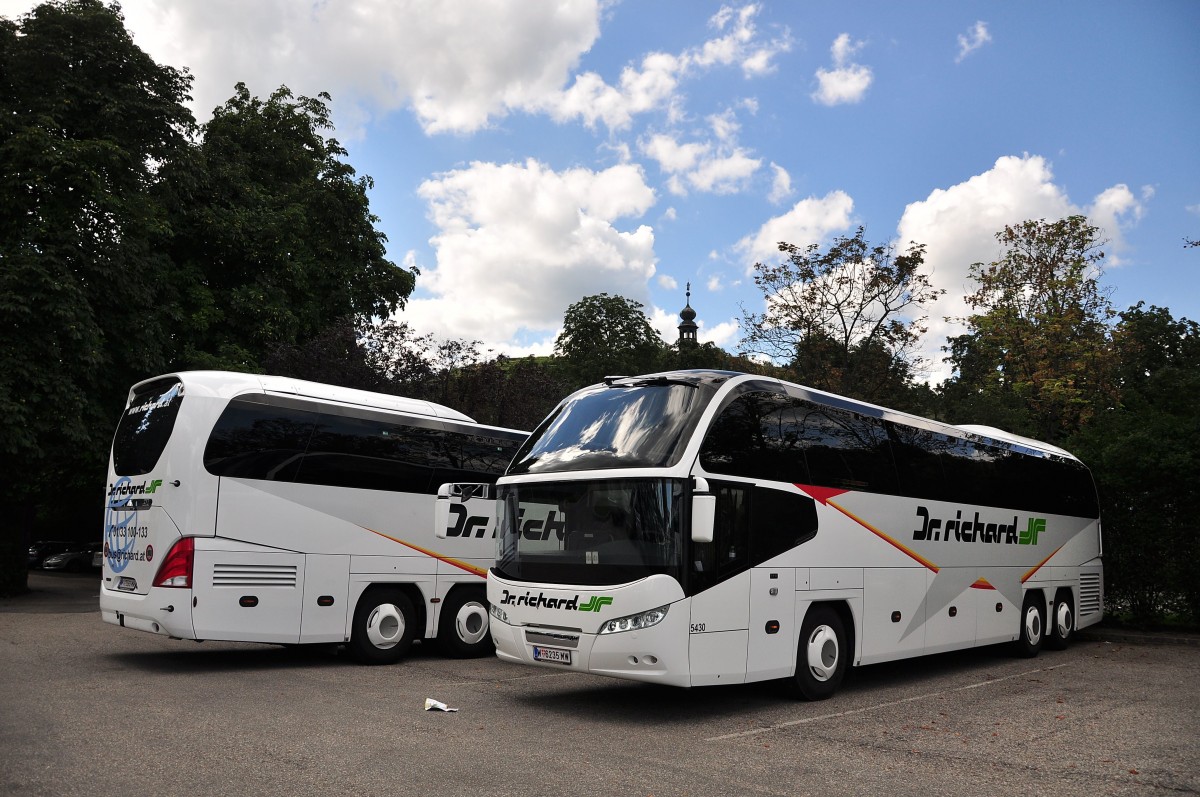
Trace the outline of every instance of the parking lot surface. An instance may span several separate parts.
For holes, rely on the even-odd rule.
[[[461,661],[442,658],[424,645],[401,665],[357,667],[333,648],[297,649],[246,644],[181,642],[106,625],[98,617],[96,577],[31,573],[32,594],[0,603],[0,794],[11,795],[706,795],[1167,795],[1200,793],[1200,647],[1079,641],[1068,650],[1019,660],[997,648],[942,655],[854,670],[840,694],[819,704],[791,701],[775,683],[683,690],[510,665],[491,658]],[[450,713],[423,710],[428,697],[460,710]]]

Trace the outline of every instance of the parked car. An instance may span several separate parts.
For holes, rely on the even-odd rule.
[[[83,543],[73,543],[65,541],[42,541],[33,542],[28,549],[28,569],[42,567],[44,561],[47,557],[69,551],[74,547],[80,547]]]
[[[102,543],[94,542],[85,544],[77,544],[71,547],[76,549],[46,557],[42,565],[44,570],[59,570],[80,572],[90,570],[93,566],[95,552],[102,551]]]

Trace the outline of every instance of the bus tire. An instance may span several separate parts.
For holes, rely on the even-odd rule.
[[[484,589],[471,587],[459,587],[451,591],[442,606],[439,624],[438,641],[445,653],[456,658],[470,658],[486,656],[494,652],[489,625],[489,610]]]
[[[1055,650],[1063,650],[1069,645],[1074,635],[1074,624],[1073,599],[1070,589],[1060,589],[1056,595],[1045,643],[1047,648]]]
[[[1032,590],[1026,593],[1020,617],[1019,637],[1014,644],[1014,651],[1019,657],[1032,658],[1037,656],[1044,642],[1046,635],[1045,610],[1043,593],[1039,590]]]
[[[813,701],[827,699],[837,691],[844,677],[851,654],[846,638],[845,627],[839,614],[829,606],[819,605],[811,607],[805,617],[801,630],[795,674],[790,685],[794,694],[807,700]]]
[[[369,665],[394,663],[403,658],[411,648],[416,630],[416,615],[410,600],[399,588],[375,587],[367,590],[360,599],[355,611],[348,649],[354,659],[360,663]]]

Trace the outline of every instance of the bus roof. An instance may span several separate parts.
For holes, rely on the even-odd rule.
[[[256,392],[297,396],[335,403],[367,407],[470,423],[475,423],[474,419],[454,409],[431,402],[331,385],[286,377],[222,371],[184,371],[165,374],[141,381],[132,387],[129,394],[130,400],[142,385],[165,378],[176,378],[183,382],[186,388],[210,390],[215,394],[229,397]]]
[[[759,381],[777,385],[818,403],[853,411],[894,422],[923,427],[931,430],[958,437],[970,436],[1021,448],[1028,453],[1063,457],[1078,461],[1074,455],[1063,449],[1045,442],[1011,433],[995,427],[971,424],[955,425],[866,402],[776,378],[731,371],[694,369],[672,371],[636,376],[608,376],[602,382],[608,386],[635,386],[651,384],[655,380],[696,385],[705,384],[715,388],[728,381]]]

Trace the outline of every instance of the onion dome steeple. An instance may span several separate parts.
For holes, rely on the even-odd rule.
[[[678,341],[681,345],[685,343],[696,344],[697,340],[698,325],[695,323],[696,311],[690,307],[690,281],[687,285],[687,290],[686,295],[687,299],[685,308],[680,311],[679,315],[682,320],[678,327],[679,333],[679,337]]]

